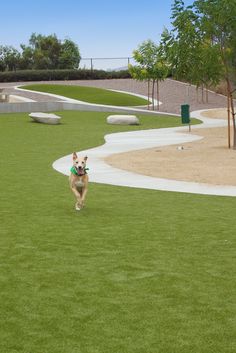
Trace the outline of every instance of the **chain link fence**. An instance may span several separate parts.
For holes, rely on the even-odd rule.
[[[128,65],[130,64],[134,65],[134,59],[131,57],[107,57],[103,58],[82,58],[80,62],[79,68],[84,69],[96,70],[115,71],[127,70],[128,69]]]

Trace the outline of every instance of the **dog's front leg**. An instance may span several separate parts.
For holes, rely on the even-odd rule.
[[[87,192],[87,188],[85,188],[82,190],[81,199],[81,203],[82,207],[84,207],[85,199]]]
[[[82,201],[81,194],[77,189],[76,187],[72,187],[72,190],[77,200],[76,204],[75,206],[76,210],[80,210],[82,207]]]

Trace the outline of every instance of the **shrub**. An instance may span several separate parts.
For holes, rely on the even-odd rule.
[[[32,81],[40,81],[63,80],[80,80],[103,79],[108,79],[117,78],[115,79],[124,78],[130,78],[130,74],[129,74],[128,70],[120,71],[109,71],[109,72],[101,70],[93,70],[93,71],[86,69],[80,69],[76,70],[20,70],[14,71],[0,72],[0,82],[9,82]]]

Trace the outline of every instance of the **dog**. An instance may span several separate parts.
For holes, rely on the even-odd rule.
[[[88,158],[87,156],[80,158],[77,156],[76,152],[73,152],[73,165],[71,169],[70,168],[71,173],[69,177],[69,181],[70,187],[75,196],[77,201],[76,200],[75,208],[78,212],[79,211],[83,208],[85,203],[85,199],[88,189],[88,176],[87,172],[88,168],[86,168],[86,162]]]

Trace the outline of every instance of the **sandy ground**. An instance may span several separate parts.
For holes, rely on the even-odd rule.
[[[183,144],[183,149],[179,149],[177,145],[165,147],[160,147],[152,149],[129,152],[129,153],[116,154],[106,158],[106,162],[111,165],[118,168],[150,176],[185,181],[205,183],[216,185],[229,185],[236,186],[236,150],[228,149],[227,128],[209,128],[207,129],[194,129],[193,134],[202,136],[203,138],[195,142]],[[204,112],[204,116],[215,118],[227,118],[227,111],[222,109],[212,111]]]
[[[227,110],[222,108],[218,109],[214,109],[206,111],[201,113],[203,117],[218,119],[227,119]]]

